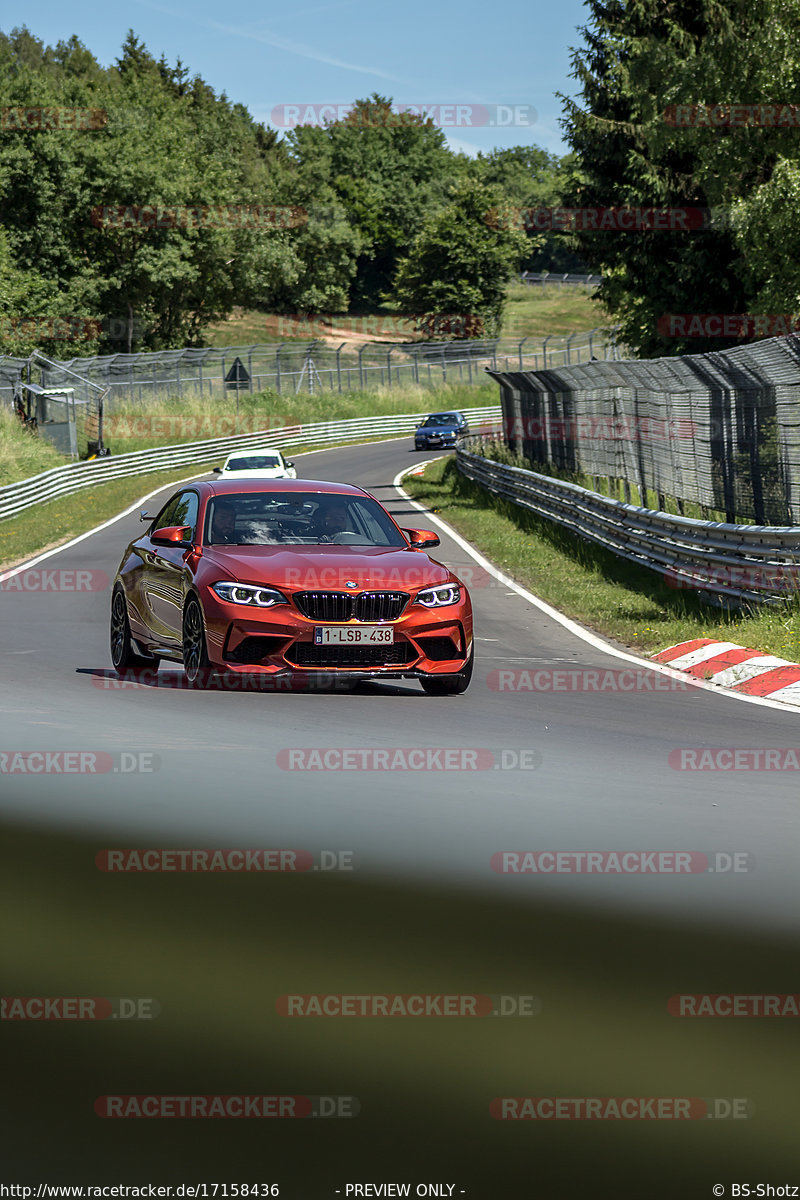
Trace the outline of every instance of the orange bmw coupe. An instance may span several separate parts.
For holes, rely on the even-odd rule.
[[[220,480],[187,484],[172,496],[155,517],[143,512],[149,530],[126,548],[114,583],[111,606],[111,657],[117,674],[157,668],[161,660],[182,662],[189,683],[202,688],[214,675],[239,673],[337,680],[416,678],[431,695],[461,694],[469,687],[474,659],[472,607],[466,587],[451,571],[426,553],[440,542],[435,532],[400,528],[373,495],[353,485],[303,480]]]

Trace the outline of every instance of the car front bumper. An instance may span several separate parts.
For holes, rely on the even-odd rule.
[[[367,623],[392,626],[395,642],[388,645],[349,645],[315,646],[314,638],[315,627],[359,628],[361,621],[326,622],[305,617],[290,604],[262,610],[223,602],[208,590],[201,599],[205,620],[207,649],[211,665],[220,670],[237,673],[324,675],[369,678],[398,678],[457,673],[463,669],[472,649],[473,628],[470,600],[464,595],[460,603],[438,611],[411,604],[396,621]]]

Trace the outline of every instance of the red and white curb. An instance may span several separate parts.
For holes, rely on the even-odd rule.
[[[698,638],[672,646],[651,657],[654,661],[689,674],[698,679],[748,695],[796,705],[800,705],[800,665],[783,659],[732,643],[705,638]]]

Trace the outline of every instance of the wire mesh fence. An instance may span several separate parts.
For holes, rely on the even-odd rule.
[[[272,390],[280,394],[352,391],[415,384],[433,387],[445,382],[475,384],[486,383],[485,367],[497,370],[541,368],[620,356],[614,330],[597,329],[565,336],[436,342],[374,343],[331,345],[321,341],[178,350],[66,360],[41,368],[41,384],[46,387],[73,386],[79,400],[91,403],[95,385],[109,389],[105,409],[112,412],[115,400],[133,403],[150,399],[196,395],[221,397]],[[0,358],[0,399],[11,401],[15,381],[26,367],[28,360]]]
[[[655,494],[661,509],[667,496],[722,514],[727,522],[743,521],[763,525],[800,525],[800,336],[790,335],[713,353],[652,360],[626,360],[525,371],[490,371],[501,387],[504,434],[511,449],[521,452],[531,464],[541,464],[602,479],[623,480],[638,487],[640,501],[646,508],[648,491]]]

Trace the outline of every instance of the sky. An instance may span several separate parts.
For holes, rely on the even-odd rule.
[[[578,28],[588,16],[582,0],[505,0],[497,9],[475,0],[403,0],[402,4],[361,0],[298,0],[294,6],[243,0],[227,5],[204,0],[128,0],[126,4],[79,0],[41,0],[22,17],[4,16],[0,24],[4,33],[21,24],[49,45],[76,35],[105,67],[114,62],[130,27],[157,59],[163,53],[172,65],[179,57],[192,75],[199,74],[216,92],[245,105],[257,120],[284,130],[300,119],[317,122],[375,91],[401,105],[428,107],[433,120],[443,128],[452,149],[470,154],[518,145],[536,145],[559,155],[569,151],[558,121],[562,108],[554,93],[575,94],[575,81],[570,78],[570,50],[583,44]]]

